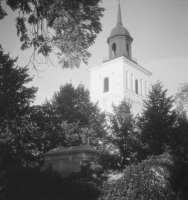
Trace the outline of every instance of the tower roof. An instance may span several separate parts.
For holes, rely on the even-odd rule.
[[[118,12],[117,19],[117,23],[116,27],[112,29],[111,33],[107,41],[108,42],[110,38],[112,38],[116,36],[122,35],[123,36],[129,36],[131,38],[129,31],[124,27],[122,26],[122,22],[121,11],[120,2],[118,5]]]

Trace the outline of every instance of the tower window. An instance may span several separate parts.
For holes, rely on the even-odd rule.
[[[105,78],[104,79],[104,93],[109,91],[109,78],[107,77]]]
[[[112,46],[112,56],[113,58],[116,57],[116,43],[113,43]]]
[[[134,76],[135,75],[131,74],[131,84],[132,82],[131,87],[132,91],[135,92],[135,81]]]
[[[127,54],[128,58],[130,56],[129,53],[130,55],[129,50],[129,46],[128,42],[126,46],[127,50]]]
[[[135,90],[136,94],[139,94],[139,86],[137,78],[135,81]]]
[[[144,80],[141,79],[141,95],[144,96]]]

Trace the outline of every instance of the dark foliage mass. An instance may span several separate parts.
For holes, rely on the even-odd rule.
[[[174,157],[168,154],[164,154],[159,156],[150,157],[147,159],[136,165],[130,165],[123,171],[122,176],[119,180],[108,182],[103,185],[102,193],[99,199],[102,200],[109,199],[107,200],[118,199],[127,199],[136,200],[134,199],[140,200],[144,199],[145,200],[153,200],[157,199],[166,200],[178,200],[176,199],[186,200],[188,197],[187,189],[188,185],[188,175],[187,171],[188,167],[188,164],[181,159],[176,157]]]
[[[31,200],[35,199],[38,200],[50,200],[54,199],[61,200],[59,199],[74,200],[78,199],[81,200],[96,200],[99,196],[101,191],[100,189],[105,178],[102,174],[95,173],[91,168],[91,164],[89,162],[85,162],[85,164],[81,167],[81,171],[78,173],[74,173],[70,174],[67,178],[63,178],[56,172],[41,172],[36,168],[15,168],[10,170],[4,174],[0,175],[0,186],[3,188],[0,192],[0,198],[6,200],[13,200],[17,199],[24,200],[26,199]]]
[[[9,56],[9,54],[5,54],[1,46],[0,47],[0,82],[1,86],[0,93],[1,99],[0,103],[1,109],[1,118],[5,118],[12,119],[17,118],[15,117],[22,113],[21,112],[26,110],[30,104],[35,98],[37,88],[33,87],[29,87],[31,88],[25,86],[26,84],[32,81],[32,79],[29,75],[28,72],[28,68],[22,68],[16,65],[17,58],[12,60]]]
[[[31,106],[31,103],[34,99],[37,88],[31,87],[26,87],[26,84],[33,80],[27,73],[27,68],[16,67],[15,64],[16,60],[10,58],[8,54],[4,54],[3,49],[1,52],[1,73],[0,77],[1,85],[0,91],[1,95],[0,103],[1,107],[1,121],[0,132],[1,136],[0,141],[0,148],[1,152],[0,159],[2,169],[6,169],[15,165],[21,165],[23,166],[41,164],[42,159],[41,154],[59,146],[65,146],[63,147],[85,144],[89,143],[98,148],[100,147],[99,140],[102,140],[105,133],[104,127],[105,125],[105,115],[101,113],[97,105],[93,104],[90,100],[89,91],[84,89],[84,88],[81,84],[75,89],[72,84],[66,84],[65,86],[61,86],[60,91],[55,93],[51,101],[46,101],[43,105]]]
[[[2,48],[0,46],[0,106],[1,110],[0,119],[0,169],[4,168],[5,169],[13,165],[20,164],[25,165],[28,161],[33,159],[32,150],[32,123],[30,123],[30,104],[34,99],[36,94],[37,88],[33,87],[25,87],[26,84],[32,81],[32,78],[28,74],[28,69],[16,66],[16,59],[10,59],[9,54],[5,54]]]
[[[68,0],[70,1],[54,0],[7,0],[6,3],[14,11],[19,11],[19,15],[16,19],[17,34],[20,38],[22,44],[20,49],[24,50],[33,47],[34,51],[32,55],[34,62],[32,61],[33,66],[36,67],[37,61],[35,55],[36,53],[41,54],[46,58],[46,62],[50,62],[49,55],[53,50],[59,59],[59,62],[63,68],[70,68],[79,67],[81,62],[87,63],[88,59],[91,55],[87,50],[94,42],[98,33],[102,31],[100,19],[103,15],[104,8],[99,6],[100,0]],[[7,14],[0,4],[0,19],[3,19]],[[28,23],[30,28],[29,30],[27,25]]]
[[[173,101],[172,97],[167,97],[166,94],[167,90],[162,90],[163,87],[160,82],[157,82],[156,84],[152,86],[151,92],[149,92],[148,99],[144,101],[144,106],[143,111],[140,118],[139,117],[138,127],[140,128],[141,134],[141,139],[144,144],[145,144],[148,156],[149,155],[158,155],[163,153],[167,147],[169,147],[171,144],[172,139],[175,128],[177,124],[177,116],[175,110],[172,109],[173,105]]]
[[[103,164],[106,169],[121,170],[125,168],[128,165],[141,159],[142,154],[141,149],[140,137],[136,128],[136,119],[133,115],[131,111],[131,109],[132,103],[125,99],[117,106],[113,105],[113,111],[108,116],[109,123],[108,127],[108,131],[109,135],[106,137],[104,135],[108,148],[109,149],[105,151],[101,154],[101,158],[100,160],[101,164]]]

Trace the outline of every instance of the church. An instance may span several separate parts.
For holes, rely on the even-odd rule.
[[[132,113],[136,114],[141,112],[143,104],[143,100],[147,97],[150,86],[150,81],[152,73],[140,66],[137,62],[132,56],[132,47],[131,47],[133,40],[128,30],[122,25],[121,8],[119,2],[118,7],[117,24],[112,30],[109,37],[108,36],[107,41],[109,48],[109,55],[107,59],[103,60],[103,63],[94,67],[89,68],[90,74],[90,91],[91,99],[94,103],[98,101],[99,107],[103,110],[110,112],[112,111],[112,103],[116,105],[125,98],[132,102]]]

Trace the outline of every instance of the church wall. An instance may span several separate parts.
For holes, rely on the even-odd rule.
[[[126,62],[124,62],[123,70],[124,78],[123,89],[124,93],[124,97],[131,100],[133,102],[132,109],[133,113],[136,114],[141,112],[143,105],[143,98],[144,100],[147,96],[150,84],[150,76],[149,76],[137,69],[132,66]],[[137,83],[137,92],[136,89],[136,81]]]
[[[94,102],[99,102],[99,107],[104,110],[111,112],[112,110],[112,101],[116,105],[125,98],[129,100],[133,103],[132,108],[133,114],[137,115],[136,114],[141,112],[143,104],[143,101],[147,96],[150,83],[150,72],[146,72],[143,68],[135,64],[131,61],[124,57],[120,57],[102,64],[90,69],[91,79],[91,100]],[[104,81],[107,77],[109,81],[109,91],[104,92]]]
[[[113,101],[116,104],[121,100],[123,99],[123,60],[122,58],[120,59],[116,59],[90,70],[91,72],[91,100],[95,102],[99,100],[99,105],[102,109],[106,110],[111,111],[111,106]],[[108,92],[104,92],[104,80],[106,77],[109,78],[109,90]]]

